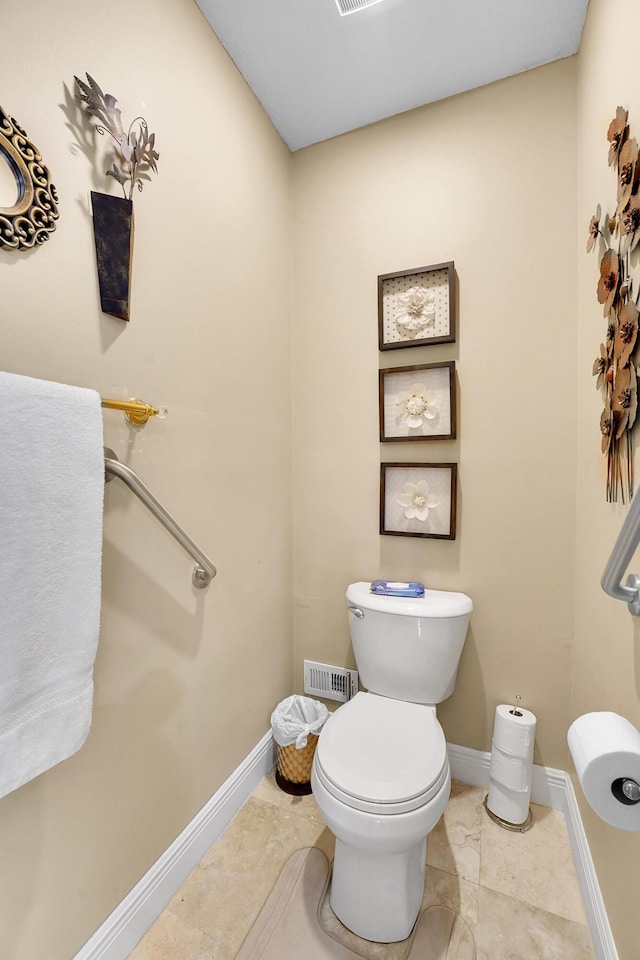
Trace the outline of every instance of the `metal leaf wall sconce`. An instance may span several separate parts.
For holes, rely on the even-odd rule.
[[[95,130],[101,135],[111,137],[113,151],[110,168],[104,173],[119,182],[123,192],[123,198],[91,191],[97,265],[102,311],[128,321],[134,222],[133,217],[133,200],[134,190],[142,191],[145,182],[151,179],[150,172],[157,173],[158,153],[155,149],[155,134],[150,134],[146,120],[138,115],[125,130],[117,100],[113,95],[104,93],[95,80],[87,73],[87,83],[75,77],[77,100],[83,105],[88,116],[96,121]]]
[[[640,252],[635,252],[640,240],[640,171],[638,142],[630,135],[627,110],[619,106],[607,132],[609,144],[608,162],[615,170],[617,181],[616,203],[613,215],[605,214],[603,219],[600,204],[590,222],[587,253],[598,246],[601,254],[597,296],[607,322],[606,338],[593,365],[597,388],[603,392],[604,408],[600,419],[601,449],[607,460],[606,498],[608,502],[617,502],[620,495],[623,503],[632,498],[634,488],[632,433],[637,411],[637,368],[634,356],[638,335],[640,283],[633,275]]]

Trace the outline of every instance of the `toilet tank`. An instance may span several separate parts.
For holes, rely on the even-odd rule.
[[[371,692],[395,699],[436,705],[450,696],[454,689],[458,666],[465,640],[472,604],[470,598],[461,593],[427,590],[421,598],[379,596],[371,593],[369,581],[350,584],[346,593],[353,650],[363,686]]]

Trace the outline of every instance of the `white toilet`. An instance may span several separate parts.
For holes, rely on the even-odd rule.
[[[318,807],[336,838],[330,904],[340,921],[360,937],[382,943],[406,939],[413,927],[423,898],[427,836],[441,816],[449,799],[451,778],[444,734],[437,718],[435,705],[452,694],[473,604],[465,594],[427,590],[421,599],[372,595],[369,583],[359,582],[347,588],[352,643],[361,681],[369,692],[360,692],[331,715],[320,735],[312,769],[311,784]]]

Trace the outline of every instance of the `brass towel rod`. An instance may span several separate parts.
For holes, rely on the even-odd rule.
[[[123,411],[127,420],[132,424],[138,426],[146,424],[150,417],[157,415],[166,415],[166,410],[151,405],[136,399],[128,401],[123,401],[111,399],[102,399],[101,402],[102,407]]]

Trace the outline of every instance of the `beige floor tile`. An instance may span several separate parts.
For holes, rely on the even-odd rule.
[[[273,886],[273,879],[248,876],[217,876],[208,864],[200,864],[193,872],[169,903],[167,909],[177,917],[225,945],[234,956],[258,915]]]
[[[322,816],[312,795],[298,797],[289,795],[280,789],[275,780],[275,768],[273,768],[263,779],[251,795],[257,799],[272,803],[292,813],[322,822]]]
[[[468,960],[476,960],[476,948],[473,933],[460,915],[446,907],[436,905],[428,908],[418,922],[410,954],[408,960]]]
[[[483,788],[471,787],[453,780],[450,800],[441,819],[428,837],[427,846],[427,863],[444,871],[475,883],[479,883],[480,865],[480,847],[484,792]]]
[[[287,859],[298,848],[318,846],[330,860],[333,856],[334,838],[323,823],[291,812],[274,804],[251,797],[236,815],[220,840],[214,844],[169,903],[168,908],[171,912],[222,943],[237,950],[263,905]]]
[[[214,940],[206,934],[165,910],[129,956],[129,960],[233,960],[234,953],[226,946]]]
[[[479,886],[474,883],[428,865],[426,871],[425,890],[421,908],[421,912],[430,906],[437,905],[447,907],[459,914],[469,925],[473,931],[476,927],[478,916],[478,908]]]
[[[586,926],[485,888],[480,888],[478,924],[476,928],[477,960],[594,960],[589,933]]]
[[[294,851],[303,847],[318,846],[332,860],[334,841],[333,837],[323,822],[303,816],[251,796],[232,821],[221,840],[212,845],[201,862],[210,867],[212,875],[252,875],[275,880],[287,859]]]
[[[506,830],[493,822],[485,812],[482,818],[480,885],[581,924],[587,923],[563,814],[557,811],[532,803],[533,825],[525,834]]]

